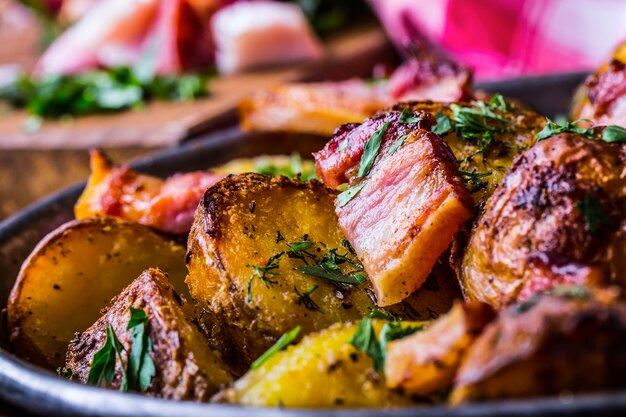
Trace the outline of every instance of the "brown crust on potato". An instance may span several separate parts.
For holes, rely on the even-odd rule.
[[[625,286],[626,252],[626,144],[611,144],[590,140],[578,135],[563,134],[538,143],[516,160],[476,223],[462,263],[461,283],[466,299],[485,301],[498,308],[561,283],[601,285],[611,282]],[[600,207],[583,208],[586,200]],[[595,231],[591,222],[601,222]]]
[[[210,350],[204,337],[191,321],[185,305],[176,293],[165,275],[159,269],[149,269],[143,273],[130,285],[112,300],[111,306],[103,311],[103,316],[87,330],[76,335],[69,345],[66,362],[66,369],[71,369],[74,378],[86,384],[95,353],[104,345],[106,338],[106,329],[110,324],[127,352],[122,352],[122,358],[127,364],[131,343],[131,333],[127,326],[130,316],[130,307],[144,310],[148,318],[148,329],[153,347],[150,355],[155,362],[156,372],[146,393],[152,396],[180,400],[206,401],[224,384],[233,380],[221,361],[219,354]],[[119,388],[121,381],[121,369],[118,359],[116,377],[111,387]]]

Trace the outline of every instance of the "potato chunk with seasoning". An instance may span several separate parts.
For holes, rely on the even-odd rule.
[[[7,310],[11,340],[18,355],[28,360],[53,369],[62,365],[67,345],[75,333],[84,330],[98,318],[101,310],[117,294],[146,268],[158,267],[167,272],[178,291],[184,294],[188,291],[183,281],[186,275],[184,246],[157,234],[146,226],[113,218],[98,218],[72,221],[51,232],[37,246],[23,265],[9,299]]]
[[[90,371],[94,365],[94,355],[104,346],[108,336],[107,329],[110,325],[124,349],[115,360],[116,364],[116,374],[111,386],[118,389],[122,383],[122,366],[128,371],[129,352],[137,348],[133,345],[141,341],[132,337],[131,332],[128,328],[131,308],[140,309],[146,314],[147,331],[150,343],[143,346],[144,352],[150,356],[154,364],[155,372],[145,391],[149,395],[168,399],[206,401],[221,385],[232,381],[232,377],[220,359],[220,355],[207,347],[207,342],[192,322],[186,305],[176,293],[164,274],[159,269],[150,269],[144,272],[116,297],[101,317],[88,329],[76,335],[69,345],[65,370],[72,370],[72,378],[84,383],[88,381]]]

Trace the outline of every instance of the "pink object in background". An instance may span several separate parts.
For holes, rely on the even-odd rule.
[[[560,72],[587,70],[597,67],[610,56],[612,51],[626,36],[626,1],[620,0],[369,0],[394,43],[400,48],[415,40],[421,41],[432,47],[434,52],[445,55],[473,68],[477,79],[482,80]]]

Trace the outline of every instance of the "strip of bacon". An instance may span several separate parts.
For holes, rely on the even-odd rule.
[[[99,151],[90,152],[92,172],[86,188],[75,206],[75,214],[77,219],[98,216],[114,216],[141,223],[171,234],[184,235],[190,231],[195,211],[204,191],[222,179],[224,175],[207,172],[194,172],[175,175],[165,180],[150,176],[139,174],[126,166],[116,167]]]
[[[339,126],[346,123],[359,122],[381,110],[399,101],[414,100],[430,100],[448,102],[472,99],[471,86],[472,76],[470,70],[452,63],[439,60],[424,52],[418,52],[395,70],[389,79],[378,79],[370,82],[360,79],[356,79],[334,82],[288,84],[261,91],[240,103],[241,126],[246,130],[261,131],[278,131],[330,135]]]
[[[438,258],[452,242],[453,236],[472,215],[473,205],[471,196],[464,186],[458,173],[458,165],[451,150],[440,137],[427,130],[433,121],[433,116],[426,113],[409,114],[411,118],[419,118],[419,121],[401,123],[402,113],[392,111],[367,120],[363,124],[344,126],[322,151],[314,154],[319,177],[332,188],[343,182],[349,181],[349,190],[340,195],[335,204],[340,226],[362,262],[374,288],[378,304],[384,306],[402,301],[422,285]],[[387,126],[380,148],[369,173],[362,178],[356,173],[364,156],[365,143],[383,126]],[[350,200],[344,197],[357,191]]]

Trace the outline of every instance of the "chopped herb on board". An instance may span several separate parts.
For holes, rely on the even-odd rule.
[[[140,107],[152,100],[181,101],[189,101],[208,95],[206,76],[194,74],[143,77],[134,70],[127,67],[114,68],[89,71],[75,75],[52,75],[36,79],[24,74],[14,82],[0,89],[0,98],[16,108],[24,108],[31,115],[52,119],[96,113],[111,112]]]

